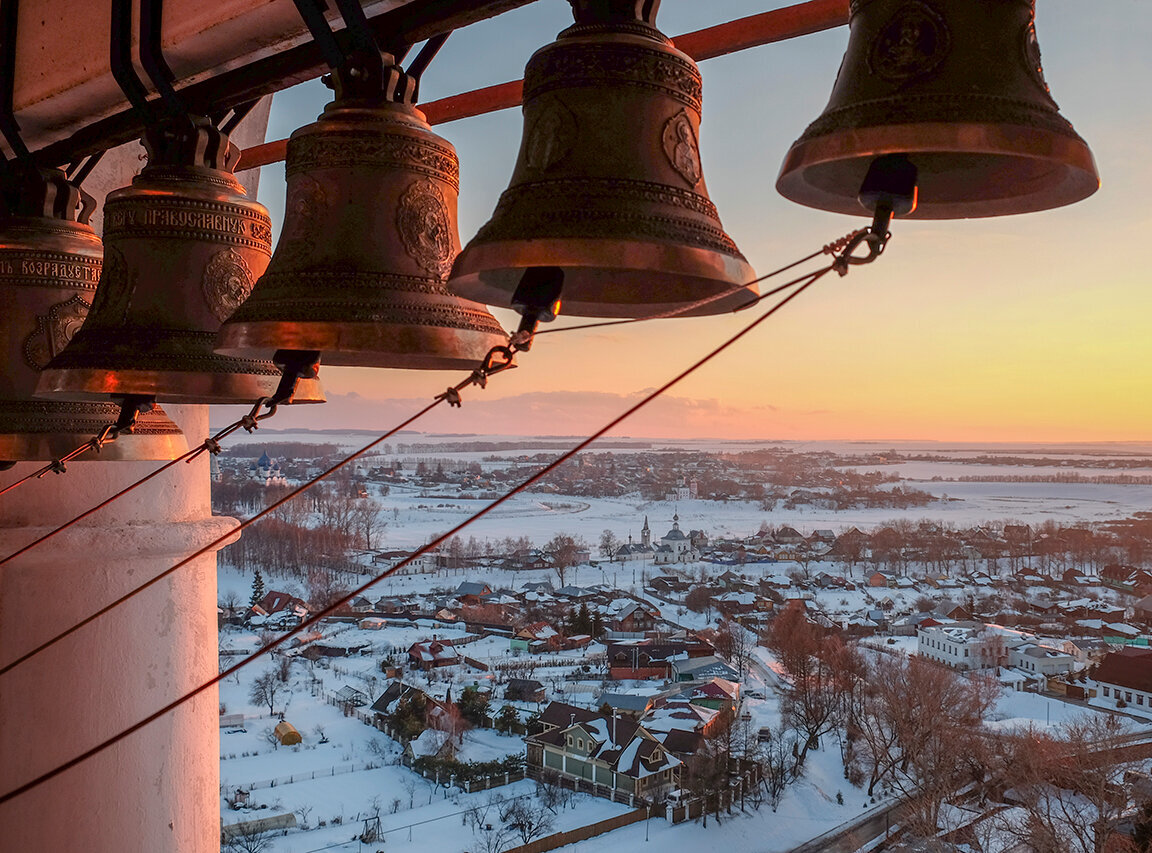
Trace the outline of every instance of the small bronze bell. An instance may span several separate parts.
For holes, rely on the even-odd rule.
[[[151,129],[144,138],[150,161],[130,185],[108,194],[104,219],[105,263],[91,313],[83,328],[41,374],[38,395],[86,400],[104,400],[111,396],[134,395],[181,403],[249,403],[275,393],[281,372],[272,362],[221,356],[212,352],[221,322],[242,302],[269,261],[272,227],[265,207],[247,198],[233,173],[239,149],[206,120],[198,119],[183,126]],[[320,402],[324,400],[317,379],[304,379],[299,383],[293,402]]]
[[[0,218],[0,292],[6,307],[0,322],[0,354],[4,359],[4,371],[0,378],[0,461],[45,461],[65,456],[118,420],[119,406],[112,402],[74,402],[32,399],[40,370],[64,347],[85,320],[101,269],[102,244],[88,224],[94,201],[69,182],[62,171],[31,172],[9,189],[11,214]],[[99,454],[89,453],[82,460],[169,460],[188,450],[182,431],[158,408],[139,417],[131,431],[104,445]]]
[[[887,155],[905,156],[918,170],[919,204],[908,218],[941,219],[1019,214],[1066,205],[1090,196],[1100,185],[1091,151],[1059,112],[1044,80],[1034,24],[1034,0],[852,0],[849,43],[829,103],[788,152],[777,182],[778,191],[792,201],[829,211],[864,215],[867,211],[856,199],[872,160]]]
[[[698,143],[702,81],[695,63],[654,27],[658,1],[572,0],[576,23],[531,57],[524,76],[524,133],[513,176],[493,215],[460,254],[448,283],[453,292],[490,304],[508,306],[526,268],[559,266],[565,276],[562,297],[564,314],[613,317],[647,317],[678,310],[712,296],[717,300],[685,312],[685,316],[723,313],[748,302],[758,291],[744,286],[755,277],[751,268],[723,228],[704,184]]]
[[[222,327],[217,352],[267,356],[278,350],[319,350],[325,364],[399,368],[438,369],[470,368],[481,362],[492,347],[507,344],[507,335],[486,308],[451,294],[442,284],[460,247],[456,221],[459,166],[453,146],[433,133],[421,112],[408,103],[396,102],[379,92],[372,98],[337,98],[316,122],[295,131],[289,140],[286,159],[287,197],[284,227],[270,265],[248,298]]]

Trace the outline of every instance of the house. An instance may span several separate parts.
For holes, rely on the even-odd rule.
[[[529,772],[551,771],[566,779],[581,780],[590,785],[600,786],[604,793],[629,795],[643,801],[656,801],[668,791],[679,787],[682,761],[666,749],[662,742],[635,720],[609,716],[553,701],[539,719],[542,731],[525,737]]]
[[[1070,673],[1075,665],[1075,658],[1066,651],[1035,643],[1026,642],[1013,646],[1009,651],[1009,665],[1024,671],[1033,677],[1040,676],[1046,677]]]
[[[869,576],[868,583],[869,587],[884,588],[895,588],[897,579],[895,576],[888,573],[878,571]]]
[[[435,668],[457,664],[462,662],[462,657],[459,651],[448,641],[441,641],[434,639],[415,643],[408,649],[409,662],[415,667],[428,671]]]
[[[613,643],[607,647],[607,658],[610,676],[613,680],[636,679],[666,679],[670,677],[672,659],[678,657],[688,658],[688,653],[683,644]]]
[[[654,607],[644,602],[632,601],[618,612],[612,623],[612,630],[628,633],[642,633],[653,629],[661,622],[661,613]]]
[[[486,583],[465,581],[460,583],[453,595],[463,603],[475,604],[480,602],[482,597],[492,595],[493,591]]]
[[[714,679],[722,679],[732,682],[739,682],[740,678],[735,669],[715,655],[692,658],[679,658],[671,660],[671,676],[673,680],[682,682],[687,681],[698,681]]]
[[[423,731],[420,735],[407,743],[404,748],[404,756],[411,761],[424,758],[450,759],[454,757],[455,750],[450,732],[429,728]]]
[[[1108,654],[1098,666],[1094,679],[1101,698],[1113,700],[1119,708],[1128,706],[1135,710],[1152,711],[1152,649],[1130,646]]]
[[[538,653],[557,650],[561,647],[562,635],[546,621],[540,621],[524,626],[516,631],[509,641],[509,650],[514,651],[525,651],[531,653]]]
[[[310,605],[302,599],[282,591],[269,591],[255,606],[252,610],[258,610],[265,617],[258,620],[251,616],[249,621],[273,622],[296,624],[308,617],[311,610]]]
[[[779,528],[776,532],[773,538],[777,544],[791,546],[796,546],[807,542],[806,538],[798,531],[793,527],[785,525]]]
[[[546,700],[546,693],[544,685],[535,679],[509,678],[505,691],[504,698],[511,701],[542,702]]]
[[[917,655],[963,671],[984,669],[1007,664],[1008,640],[1019,641],[1020,632],[1013,632],[975,622],[922,625],[917,631]]]
[[[618,693],[606,692],[599,697],[600,706],[606,705],[619,716],[627,716],[636,720],[640,719],[652,708],[656,695],[648,694]]]

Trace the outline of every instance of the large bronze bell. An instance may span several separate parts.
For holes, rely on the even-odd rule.
[[[565,314],[613,317],[647,317],[678,310],[712,296],[717,300],[684,312],[688,315],[718,314],[748,302],[757,290],[745,286],[755,274],[723,228],[705,187],[698,144],[702,86],[698,67],[653,26],[658,1],[572,0],[576,23],[531,57],[524,76],[524,133],[514,173],[492,216],[457,258],[448,287],[479,302],[508,306],[526,267],[560,267],[564,276],[562,301]]]
[[[40,371],[62,349],[85,320],[101,269],[102,244],[88,223],[93,201],[68,182],[62,171],[32,172],[11,189],[10,214],[0,218],[0,293],[6,306],[0,320],[0,355],[4,360],[0,380],[0,461],[47,461],[65,456],[118,420],[119,406],[111,402],[77,402],[37,400],[32,398]],[[103,446],[99,454],[86,454],[81,460],[169,460],[188,450],[182,431],[158,408],[139,417],[133,429]]]
[[[485,307],[449,293],[443,282],[460,247],[456,221],[459,169],[455,148],[432,132],[421,111],[381,94],[373,98],[340,98],[328,105],[317,121],[291,134],[286,157],[287,195],[285,222],[273,259],[250,296],[223,326],[219,339],[218,352],[270,355],[277,350],[319,350],[325,364],[401,368],[450,369],[474,367],[494,346],[506,344],[507,335]]]
[[[269,261],[271,246],[271,221],[264,207],[247,197],[233,174],[239,152],[226,135],[202,119],[181,127],[150,130],[144,139],[150,162],[129,186],[110,192],[104,208],[105,263],[90,316],[68,346],[54,357],[41,375],[38,395],[103,400],[110,396],[135,395],[182,403],[249,403],[275,393],[281,372],[272,362],[215,355],[213,349],[220,324],[242,302]],[[294,402],[319,402],[324,400],[316,379],[300,380]]]
[[[942,219],[1019,214],[1071,204],[1092,194],[1100,185],[1091,151],[1058,111],[1043,77],[1035,29],[1034,0],[852,0],[849,43],[829,103],[788,152],[776,184],[780,193],[795,202],[833,212],[866,214],[856,198],[872,160],[885,155],[905,155],[918,170],[919,205],[909,218]]]

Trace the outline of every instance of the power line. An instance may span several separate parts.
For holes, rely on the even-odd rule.
[[[449,539],[538,481],[742,339],[771,317],[835,267],[830,265],[805,276],[800,286],[716,347],[537,472],[473,515],[367,582],[303,621],[298,626],[266,644],[247,657],[132,725],[63,763],[0,796],[0,804],[15,798],[95,756],[221,682],[226,678],[271,652],[296,635],[327,617],[378,582]],[[230,531],[114,603],[107,606],[67,631],[17,660],[0,672],[4,672],[66,636],[230,538],[236,531]],[[443,394],[404,422],[256,515],[241,524],[241,528],[262,517],[421,417],[445,399]]]

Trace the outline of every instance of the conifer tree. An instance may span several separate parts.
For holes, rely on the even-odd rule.
[[[252,608],[257,605],[264,598],[265,594],[264,584],[260,570],[255,568],[252,583],[252,590],[249,604]]]

